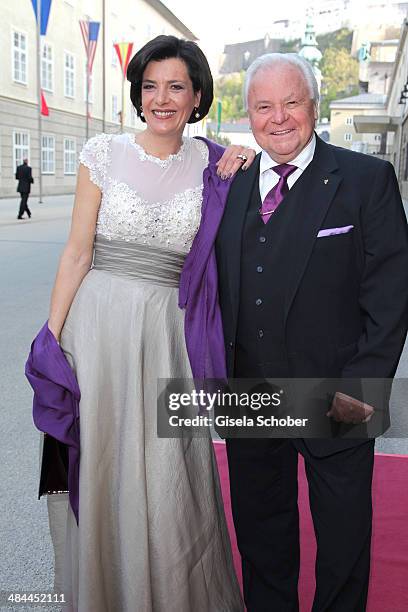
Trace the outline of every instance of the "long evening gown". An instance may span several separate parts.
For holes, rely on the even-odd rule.
[[[79,159],[89,169],[91,180],[101,189],[102,199],[96,226],[94,265],[83,281],[72,304],[61,335],[61,345],[76,374],[81,392],[80,412],[81,446],[79,497],[79,528],[70,509],[68,515],[65,567],[66,593],[73,609],[82,612],[234,612],[243,610],[239,589],[233,567],[214,454],[210,439],[158,439],[157,434],[157,378],[192,377],[184,337],[183,313],[178,306],[178,279],[185,255],[189,251],[200,221],[204,169],[208,162],[208,149],[203,141],[185,138],[179,152],[163,160],[147,155],[130,134],[118,135],[103,134],[88,140]]]

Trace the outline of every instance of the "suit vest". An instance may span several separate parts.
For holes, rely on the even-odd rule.
[[[236,343],[235,377],[289,377],[289,372],[285,346],[284,321],[287,274],[287,254],[290,247],[287,243],[287,228],[291,222],[292,212],[297,203],[291,190],[286,196],[278,208],[266,224],[262,221],[259,211],[261,204],[259,189],[259,181],[255,179],[243,229],[240,278],[240,305],[238,319]]]

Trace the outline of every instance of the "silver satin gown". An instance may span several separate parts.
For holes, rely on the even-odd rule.
[[[148,155],[134,141],[132,135],[101,135],[87,141],[79,160],[89,168],[91,178],[103,193],[96,228],[94,265],[81,284],[70,310],[61,337],[61,345],[76,373],[82,395],[80,405],[81,449],[79,497],[79,528],[69,508],[65,552],[65,592],[71,603],[70,609],[83,612],[237,612],[244,609],[234,571],[213,449],[210,439],[158,439],[156,432],[156,382],[159,377],[191,377],[184,337],[183,312],[178,307],[178,280],[183,261],[190,248],[199,224],[202,198],[202,173],[208,162],[208,150],[204,142],[186,138],[179,152],[164,161]]]

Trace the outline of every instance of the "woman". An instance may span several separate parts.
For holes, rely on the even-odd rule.
[[[52,296],[47,332],[58,340],[75,373],[81,393],[80,410],[80,432],[79,523],[71,507],[68,512],[66,555],[66,594],[73,608],[82,612],[162,612],[235,612],[243,609],[233,566],[212,446],[209,439],[158,439],[156,432],[157,378],[191,378],[191,369],[184,340],[184,317],[178,306],[178,282],[183,263],[199,227],[202,207],[203,173],[218,154],[202,140],[183,138],[185,124],[203,119],[212,103],[212,80],[207,61],[197,45],[171,36],[159,36],[140,50],[129,64],[128,78],[131,82],[131,98],[139,116],[148,124],[145,131],[137,135],[101,135],[89,140],[82,151],[70,237],[61,259]],[[246,160],[241,148],[231,148],[219,172],[228,176]]]

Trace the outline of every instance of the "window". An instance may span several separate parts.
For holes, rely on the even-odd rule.
[[[41,163],[41,170],[42,174],[54,174],[55,170],[55,137],[51,135],[42,135]]]
[[[20,83],[27,84],[27,39],[26,35],[20,32],[14,31],[13,34],[13,77],[14,81]]]
[[[352,140],[352,134],[350,133],[345,133],[344,136],[344,140],[347,142],[351,142]]]
[[[64,174],[71,175],[76,173],[76,144],[75,139],[69,138],[64,138]]]
[[[353,117],[346,117],[345,122],[346,125],[353,125]]]
[[[53,90],[53,64],[52,49],[51,44],[43,43],[42,49],[41,64],[41,84],[43,89],[52,92]]]
[[[375,134],[374,139],[376,141],[381,141],[381,135],[379,134]]]
[[[23,163],[23,159],[29,158],[29,133],[24,131],[14,131],[13,136],[13,163],[15,168]]]
[[[67,97],[74,98],[75,94],[75,56],[68,52],[65,52],[64,57],[64,95]]]
[[[120,121],[118,107],[118,96],[116,95],[112,95],[112,122],[117,123],[121,122]]]
[[[93,92],[93,80],[92,75],[90,75],[89,80],[89,102],[91,105],[94,101]],[[87,75],[87,63],[85,60],[84,67],[84,100],[86,103]]]

